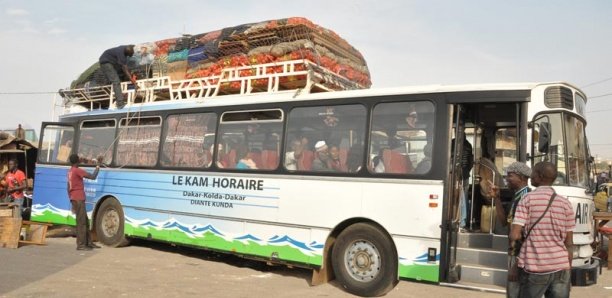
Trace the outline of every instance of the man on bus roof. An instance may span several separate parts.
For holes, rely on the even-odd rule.
[[[100,67],[107,79],[111,82],[115,96],[116,106],[120,109],[124,107],[126,103],[123,97],[123,94],[121,90],[121,85],[120,74],[124,74],[136,87],[136,82],[127,65],[128,61],[127,57],[132,57],[134,53],[134,45],[123,45],[109,49],[103,52],[99,59]]]

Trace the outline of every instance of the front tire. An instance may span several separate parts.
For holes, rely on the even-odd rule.
[[[124,230],[124,215],[122,207],[116,199],[110,198],[102,202],[97,213],[95,221],[95,225],[97,237],[100,242],[107,246],[114,247],[119,247],[129,245],[129,240],[125,237]]]
[[[356,295],[365,296],[380,296],[385,294],[391,290],[397,284],[398,260],[394,249],[392,241],[388,235],[377,227],[366,223],[357,223],[346,228],[338,237],[333,247],[332,254],[332,262],[335,275],[339,283],[349,292]]]

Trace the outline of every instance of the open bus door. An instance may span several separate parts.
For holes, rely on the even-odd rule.
[[[38,155],[36,162],[41,163],[57,165],[69,165],[69,158],[70,154],[75,153],[74,146],[77,142],[75,133],[76,129],[75,124],[44,122],[41,128],[41,134]],[[37,203],[37,196],[42,194],[50,196],[57,197],[57,201],[53,204],[56,208],[60,208],[66,210],[70,210],[69,201],[65,199],[66,195],[65,182],[55,185],[57,193],[51,194],[45,192],[43,185],[57,181],[61,181],[54,177],[57,175],[65,175],[66,169],[52,169],[39,167],[37,166],[35,170],[35,179],[33,195],[33,209]]]
[[[460,268],[457,267],[456,259],[460,218],[460,200],[464,189],[461,164],[462,152],[464,148],[464,142],[460,141],[452,141],[453,144],[451,149],[449,174],[447,186],[448,201],[449,203],[444,218],[446,227],[444,236],[447,248],[446,251],[447,255],[445,269],[448,273],[446,277],[442,277],[448,282],[457,282],[460,278]],[[451,136],[456,140],[463,140],[465,136],[465,107],[461,104],[452,106],[449,110],[454,116]]]

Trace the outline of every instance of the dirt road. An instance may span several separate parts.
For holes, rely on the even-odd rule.
[[[27,246],[16,249],[0,249],[0,297],[188,297],[192,296],[217,297],[352,297],[334,283],[311,287],[309,283],[311,271],[281,266],[271,267],[261,263],[220,254],[150,242],[137,242],[126,248],[103,248],[89,252],[75,251],[75,238],[48,238],[48,246]],[[405,281],[401,281],[386,297],[504,297],[499,295]],[[606,290],[604,286],[612,286],[612,273],[604,272],[596,286],[572,289],[572,297],[612,297],[612,290]]]

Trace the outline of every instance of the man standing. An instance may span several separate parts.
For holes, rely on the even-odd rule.
[[[25,130],[23,129],[21,124],[18,124],[18,128],[15,131],[15,138],[24,140],[26,138],[25,134]]]
[[[495,201],[495,206],[497,217],[501,223],[505,226],[512,224],[517,206],[520,201],[530,190],[528,186],[528,180],[531,175],[531,169],[525,164],[521,162],[514,162],[506,168],[507,174],[505,179],[509,188],[515,192],[507,215],[501,201],[498,187],[489,181],[491,185],[491,196]],[[517,247],[514,241],[511,241],[509,250],[508,279],[506,289],[507,297],[519,298],[520,284],[518,278],[518,273],[517,260],[520,247]]]
[[[24,195],[23,191],[26,187],[26,177],[23,171],[18,169],[18,161],[15,159],[10,159],[8,163],[8,167],[9,169],[5,176],[5,180],[8,187],[7,192],[13,202],[19,206],[19,215],[21,216],[23,209]]]
[[[103,52],[99,59],[100,66],[105,76],[112,84],[114,94],[117,107],[120,109],[124,107],[126,103],[124,100],[121,88],[119,74],[121,71],[136,87],[136,82],[128,68],[127,63],[127,57],[132,57],[134,53],[134,45],[124,45],[109,49]]]
[[[76,215],[77,233],[77,250],[91,250],[94,248],[101,248],[92,242],[89,232],[89,222],[87,216],[85,205],[85,195],[83,178],[94,180],[96,179],[99,171],[99,165],[97,165],[93,174],[90,174],[79,167],[79,156],[76,154],[71,154],[69,159],[72,166],[67,175],[67,189],[72,208],[72,212]]]
[[[534,166],[531,177],[531,184],[537,188],[526,195],[518,203],[510,234],[510,241],[520,240],[523,233],[530,231],[521,247],[517,266],[523,270],[520,277],[521,297],[540,297],[544,295],[548,297],[569,297],[573,241],[572,240],[575,223],[574,211],[568,199],[555,193],[554,189],[551,187],[557,176],[556,166],[549,162],[540,162]],[[540,222],[535,222],[540,218]]]

